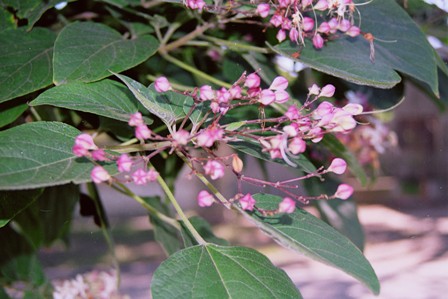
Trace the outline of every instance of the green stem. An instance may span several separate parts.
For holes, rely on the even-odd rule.
[[[170,189],[164,180],[160,175],[157,175],[157,180],[160,185],[170,201],[176,211],[182,220],[186,227],[190,232],[194,238],[200,245],[204,245],[208,243],[204,240],[193,226],[187,217],[178,203]]]
[[[181,38],[173,42],[166,45],[164,45],[159,48],[159,52],[163,55],[167,54],[167,53],[184,45],[191,40],[201,35],[207,30],[213,27],[215,25],[212,23],[207,23],[205,24],[196,28],[196,29],[189,33],[185,35]]]
[[[221,46],[225,46],[232,50],[237,51],[249,51],[261,53],[266,54],[272,53],[271,49],[259,47],[249,45],[234,41],[224,40],[217,38],[209,36],[202,36],[202,38]]]
[[[156,150],[168,147],[170,147],[172,142],[170,141],[160,141],[162,142],[158,142],[143,144],[131,144],[127,145],[109,146],[105,147],[106,150],[111,150],[120,153],[129,153],[133,152],[150,151]]]

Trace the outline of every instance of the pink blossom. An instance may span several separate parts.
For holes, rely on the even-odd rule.
[[[331,84],[328,84],[323,87],[322,88],[320,94],[317,96],[322,97],[332,97],[334,95],[335,91],[335,87]]]
[[[190,136],[190,134],[188,131],[181,129],[180,131],[174,132],[172,136],[174,140],[174,144],[175,146],[182,145],[186,145]]]
[[[346,171],[347,165],[346,161],[344,159],[338,158],[334,158],[336,159],[333,159],[330,165],[327,170],[329,172],[333,172],[337,174],[342,174]]]
[[[246,78],[246,82],[245,80],[244,86],[248,87],[250,89],[259,87],[260,85],[261,80],[259,76],[255,73],[250,73]]]
[[[317,30],[319,31],[317,32],[325,33],[325,34],[329,33],[331,29],[328,23],[326,22],[322,22],[319,26]]]
[[[334,108],[333,104],[327,101],[324,101],[319,104],[319,105],[313,112],[313,117],[316,119],[320,119],[327,115],[332,115],[335,108]]]
[[[217,127],[214,127],[203,130],[197,137],[197,142],[198,146],[211,147],[214,143],[215,141],[222,140],[224,134],[223,130]]]
[[[301,1],[302,7],[302,8],[306,8],[306,7],[311,5],[313,1],[314,0],[303,0]]]
[[[317,49],[321,49],[323,47],[324,43],[324,41],[321,35],[319,34],[315,34],[312,40],[313,46]]]
[[[231,99],[231,95],[229,91],[223,87],[223,88],[217,91],[217,100],[219,104],[225,103],[225,104],[229,103],[230,99]]]
[[[230,93],[232,99],[238,99],[242,97],[241,91],[241,87],[237,85],[232,86],[229,90],[229,94]]]
[[[274,90],[285,90],[288,86],[288,80],[282,76],[277,76],[273,81],[270,86],[269,89]]]
[[[261,88],[259,87],[255,87],[253,88],[249,88],[247,91],[248,96],[251,97],[255,97],[260,94],[261,90]]]
[[[270,5],[265,3],[264,3],[257,5],[257,11],[259,15],[263,18],[265,18],[269,15],[270,9]]]
[[[261,91],[259,100],[257,101],[266,106],[269,105],[275,101],[275,92],[269,89],[265,89]]]
[[[295,137],[294,139],[293,137],[289,143],[288,148],[289,152],[295,155],[305,152],[306,148],[306,143],[303,139],[299,137]]]
[[[289,214],[294,212],[296,208],[296,204],[294,200],[288,197],[285,197],[279,205],[278,212],[281,213],[287,213]]]
[[[321,141],[323,137],[323,132],[322,128],[318,127],[313,127],[308,133],[309,137],[313,139],[310,140],[314,143],[317,143]]]
[[[90,175],[93,182],[98,184],[99,183],[103,182],[108,181],[112,178],[111,177],[109,174],[103,167],[99,166],[95,166],[92,170]]]
[[[298,40],[300,36],[299,32],[296,28],[292,28],[289,32],[289,39],[293,42],[298,43]]]
[[[91,136],[88,134],[84,133],[79,135],[75,138],[75,145],[81,146],[82,147],[87,150],[93,150],[97,149],[97,147],[94,142],[92,136]]]
[[[285,113],[284,115],[290,120],[294,120],[298,119],[300,115],[299,113],[299,109],[295,105],[291,105]]]
[[[154,85],[156,91],[159,92],[165,92],[171,89],[171,86],[167,78],[165,77],[160,77],[156,79]]]
[[[275,102],[281,104],[287,102],[289,100],[289,96],[288,92],[287,92],[283,90],[279,90],[275,92]]]
[[[214,202],[215,201],[212,195],[208,192],[204,190],[200,191],[197,197],[198,205],[201,207],[207,207],[211,206]]]
[[[136,126],[144,124],[143,118],[141,113],[139,112],[137,112],[133,114],[132,113],[128,122],[129,126],[136,127]]]
[[[353,187],[347,184],[340,184],[337,189],[336,193],[333,195],[336,197],[345,200],[349,198],[353,193],[354,191]]]
[[[313,8],[316,10],[323,11],[327,10],[329,6],[327,1],[325,0],[319,0],[314,6]]]
[[[147,172],[143,169],[138,169],[131,175],[133,182],[137,185],[143,185],[147,183]]]
[[[225,168],[223,164],[220,162],[216,160],[209,160],[204,166],[204,170],[207,175],[210,175],[211,179],[214,180],[218,179],[224,176],[225,172]]]
[[[285,132],[286,133],[288,137],[293,137],[297,136],[298,132],[297,127],[291,124],[292,125],[287,125],[283,127],[283,132]]]
[[[92,151],[92,158],[97,161],[105,161],[106,159],[105,153],[103,149],[99,149]]]
[[[232,168],[234,172],[239,173],[243,170],[243,165],[244,167],[243,161],[235,154],[232,159]]]
[[[158,176],[159,176],[159,174],[156,170],[152,169],[150,169],[146,174],[146,178],[148,182],[152,182],[156,181]]]
[[[341,109],[338,109],[335,113],[330,125],[334,125],[333,126],[330,131],[337,132],[347,132],[351,130],[355,127],[356,127],[356,122],[353,118],[351,114]]]
[[[343,32],[344,32],[348,31],[351,26],[351,24],[349,20],[345,19],[344,19],[342,20],[341,20],[338,26],[338,29]]]
[[[291,28],[291,24],[292,24],[291,20],[287,18],[283,18],[283,21],[281,25],[281,29],[286,31],[292,29]],[[286,37],[286,32],[285,33],[285,39]]]
[[[278,0],[279,4],[280,7],[285,8],[289,6],[291,2],[291,0]]]
[[[359,27],[355,26],[352,26],[344,33],[351,37],[355,37],[359,35],[360,33],[361,32]]]
[[[187,0],[186,2],[186,6],[193,10],[198,10],[200,12],[202,11],[206,4],[203,0]]]
[[[270,22],[274,27],[278,27],[282,24],[283,20],[283,17],[282,16],[278,14],[274,14],[270,20]]]
[[[151,137],[151,130],[144,124],[140,124],[142,125],[138,125],[135,130],[135,136],[139,139],[141,140],[148,139]]]
[[[328,24],[330,28],[330,33],[334,33],[336,32],[339,25],[339,23],[337,19],[338,18],[332,18],[328,23]]]
[[[306,31],[310,31],[314,29],[314,19],[313,19],[309,17],[304,17],[303,20],[303,30]]]
[[[314,84],[309,88],[308,89],[308,95],[318,95],[320,92],[320,88],[315,84]]]
[[[276,36],[276,37],[279,42],[283,42],[286,38],[286,31],[282,29],[280,30],[279,30]]]
[[[253,211],[254,207],[256,203],[256,201],[249,192],[246,195],[239,199],[240,205],[241,203],[241,208],[244,210]]]
[[[342,109],[347,112],[353,115],[358,115],[362,113],[363,111],[363,106],[359,104],[354,103],[350,103],[346,105],[342,108]]]
[[[133,163],[131,158],[126,154],[121,154],[119,158],[117,159],[117,163],[118,171],[121,172],[129,172],[131,169]]]
[[[213,100],[215,97],[215,92],[212,88],[212,87],[208,85],[204,85],[199,89],[200,93],[200,98],[202,101]]]
[[[83,145],[75,144],[72,148],[72,152],[75,156],[80,157],[87,156],[89,154],[89,150],[82,146]]]

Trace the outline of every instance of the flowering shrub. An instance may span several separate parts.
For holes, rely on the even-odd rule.
[[[399,83],[403,74],[422,84],[435,98],[439,96],[438,75],[448,73],[420,30],[401,7],[392,0],[365,2],[350,0],[215,1],[191,0],[175,2],[119,0],[72,2],[30,0],[28,5],[0,4],[0,129],[0,243],[0,280],[8,289],[0,288],[0,295],[11,296],[10,290],[21,288],[22,295],[61,298],[121,298],[112,285],[118,281],[113,274],[92,272],[61,283],[49,283],[36,256],[37,249],[69,237],[69,223],[77,202],[84,216],[87,204],[94,206],[94,220],[110,239],[98,187],[111,188],[137,201],[149,213],[154,230],[163,230],[167,237],[157,239],[168,256],[154,274],[151,284],[152,298],[264,297],[301,298],[300,292],[287,275],[256,250],[231,245],[215,236],[204,218],[187,218],[175,195],[174,184],[182,164],[204,184],[196,196],[197,206],[207,213],[207,207],[219,205],[241,215],[282,245],[340,269],[366,285],[376,295],[379,291],[379,282],[373,269],[362,253],[363,237],[356,214],[338,213],[349,204],[354,212],[353,187],[343,181],[346,175],[352,175],[362,183],[368,181],[364,166],[371,164],[377,169],[377,154],[393,143],[392,136],[371,114],[377,110],[372,99],[358,100],[363,95],[374,94],[380,88],[391,88],[381,94],[393,106],[402,96]],[[248,176],[245,156],[280,164],[296,171],[290,179],[272,181],[263,176]],[[133,191],[132,185],[144,186],[150,183],[159,183],[167,198],[143,197]],[[233,174],[236,193],[226,198],[214,183]],[[284,72],[276,61],[303,64],[307,71]],[[317,207],[322,219],[314,217],[303,208],[309,204]],[[224,155],[219,147],[230,147],[232,152]],[[257,192],[249,191],[248,184],[257,187]],[[330,215],[339,219],[331,222]]]

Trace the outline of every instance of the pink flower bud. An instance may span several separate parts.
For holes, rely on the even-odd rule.
[[[224,176],[225,172],[225,168],[223,164],[220,162],[216,160],[210,160],[204,166],[204,170],[207,175],[210,175],[211,179],[214,180],[218,179]]]
[[[283,90],[279,90],[275,92],[275,102],[281,104],[287,102],[289,100],[289,96],[288,92],[287,92]]]
[[[288,86],[288,80],[282,76],[277,76],[273,81],[269,88],[269,89],[274,90],[285,90]]]
[[[311,5],[313,1],[314,0],[302,0],[301,3],[302,4],[302,8],[305,8]]]
[[[280,42],[284,41],[286,38],[286,31],[282,29],[280,30],[279,30],[276,36],[277,40]]]
[[[344,33],[351,37],[355,37],[359,35],[360,33],[361,32],[359,27],[355,26],[352,26]]]
[[[103,149],[99,149],[92,151],[92,158],[97,161],[105,161],[106,159],[105,153]]]
[[[348,30],[351,26],[351,24],[349,20],[345,19],[343,19],[343,21],[342,19],[338,25],[338,29],[343,32],[349,31]]]
[[[249,192],[246,195],[239,199],[240,205],[241,203],[241,208],[244,210],[253,211],[254,207],[256,203],[256,201]]]
[[[259,100],[257,101],[266,106],[269,105],[275,101],[275,92],[269,89],[265,89],[261,91]]]
[[[159,92],[165,92],[171,89],[171,86],[167,78],[165,77],[160,77],[156,79],[155,82],[154,86],[156,91]]]
[[[278,14],[274,14],[270,20],[270,23],[275,27],[279,27],[283,22],[283,18],[282,16]]]
[[[84,133],[79,135],[75,138],[75,145],[77,145],[87,150],[93,150],[97,149],[97,147],[94,142],[92,136],[91,136],[88,134]]]
[[[283,132],[285,132],[286,133],[288,137],[294,137],[298,135],[298,131],[296,127],[297,126],[289,125],[288,125],[283,127]]]
[[[143,185],[147,183],[147,173],[146,171],[142,169],[138,169],[131,175],[133,182],[137,185]]]
[[[283,8],[285,8],[289,6],[291,2],[290,0],[278,0],[279,6]]]
[[[159,176],[159,173],[153,169],[150,169],[146,174],[146,178],[148,182],[154,182],[156,181],[158,176]]]
[[[313,46],[317,49],[321,49],[323,46],[324,45],[324,41],[320,34],[315,34],[312,40]]]
[[[230,93],[232,99],[240,99],[242,96],[241,91],[241,87],[237,85],[232,86],[229,90],[229,94]]]
[[[103,167],[99,166],[95,166],[92,170],[90,175],[93,182],[98,184],[99,183],[103,182],[108,181],[112,178],[111,177],[108,173]]]
[[[294,120],[298,119],[300,115],[299,113],[299,109],[295,105],[291,105],[285,113],[284,115],[290,120]]]
[[[211,147],[214,143],[216,141],[222,140],[224,134],[224,130],[215,127],[211,127],[213,128],[206,129],[201,132],[198,136],[197,138],[197,142],[198,146],[205,147]]]
[[[313,84],[309,89],[308,87],[309,93],[308,91],[308,95],[318,95],[320,92],[320,88],[315,84]]]
[[[186,145],[190,136],[190,134],[188,131],[184,130],[180,130],[176,132],[174,132],[172,136],[174,140],[175,146],[182,145]]]
[[[254,88],[256,88],[260,86],[260,78],[256,73],[252,73],[248,75],[244,84],[244,86],[248,87],[249,89]]]
[[[201,87],[199,91],[200,91],[200,98],[202,101],[213,100],[215,97],[215,92],[212,88],[212,87],[208,85],[205,85]]]
[[[117,164],[118,170],[120,173],[123,172],[129,172],[131,169],[133,163],[131,158],[126,154],[122,154],[117,160]]]
[[[327,22],[323,22],[319,25],[318,30],[318,32],[327,34],[328,33],[329,33],[331,29],[328,23]]]
[[[289,143],[288,148],[289,152],[295,155],[305,152],[306,148],[306,142],[302,139],[299,137],[294,137]]]
[[[329,22],[328,20],[328,24],[330,28],[330,33],[335,33],[337,30],[339,23],[337,19],[338,18],[332,18],[332,20],[331,18]]]
[[[211,206],[214,202],[215,201],[212,195],[208,192],[204,190],[200,191],[197,197],[198,205],[201,207],[207,207]]]
[[[283,18],[283,23],[282,21],[281,29],[285,31],[285,39],[286,37],[286,31],[290,30],[291,28],[291,24],[292,24],[291,20],[287,18]]]
[[[362,113],[363,111],[363,106],[359,104],[354,103],[350,103],[348,104],[342,108],[345,111],[351,114],[352,115],[358,115]]]
[[[232,159],[232,169],[237,173],[241,173],[242,170],[244,165],[242,160],[235,154]]]
[[[327,101],[324,101],[319,104],[319,105],[313,112],[313,118],[316,119],[320,119],[327,115],[332,115],[335,108],[334,108],[333,104]]]
[[[300,35],[299,31],[296,28],[292,28],[289,32],[289,38],[291,41],[292,42],[298,43],[298,39],[299,39]]]
[[[332,97],[334,95],[335,91],[335,87],[331,84],[326,84],[321,90],[320,94],[317,96],[322,97]]]
[[[270,5],[265,3],[264,3],[257,5],[257,11],[259,15],[263,18],[265,18],[269,15],[270,9]]]
[[[310,31],[314,29],[314,19],[313,19],[309,17],[304,17],[303,20],[303,30],[306,31]]]
[[[333,172],[337,174],[342,174],[346,171],[347,165],[346,161],[340,158],[337,158],[333,159],[330,165],[327,170],[329,172]]]
[[[89,154],[89,150],[82,146],[83,145],[75,144],[72,148],[72,152],[75,156],[80,157],[87,156]]]
[[[141,140],[148,139],[151,137],[151,130],[146,126],[148,125],[143,124],[142,125],[138,125],[135,130],[135,136],[139,139]]]
[[[279,205],[278,212],[281,213],[287,213],[289,214],[294,212],[296,208],[296,204],[294,200],[288,197],[285,197]]]
[[[141,113],[139,112],[135,112],[137,113],[131,114],[128,124],[130,125],[128,126],[136,127],[136,126],[144,124],[143,118]]]
[[[354,191],[353,187],[347,184],[340,184],[337,189],[336,193],[333,195],[336,197],[345,200],[349,198],[353,193]]]
[[[327,10],[329,6],[327,1],[325,0],[320,0],[314,5],[314,9],[316,10],[323,11]]]

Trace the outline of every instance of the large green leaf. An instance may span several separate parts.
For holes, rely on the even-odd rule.
[[[23,210],[33,203],[42,193],[43,189],[32,189],[34,190],[16,191],[6,191],[0,192],[0,228],[4,226],[12,219]]]
[[[24,104],[14,105],[8,105],[13,102],[11,102],[0,105],[0,128],[9,124],[15,121],[22,113],[28,109],[28,105]]]
[[[265,298],[269,299],[278,298],[301,298],[300,294],[284,271],[277,268],[263,255],[252,249],[241,247],[227,247],[208,244],[207,245],[190,247],[174,254],[164,261],[155,272],[152,282],[151,291],[154,299],[187,298]]]
[[[80,131],[68,125],[57,122],[36,122],[29,123],[0,132],[0,190],[28,189],[65,184],[70,182],[79,183],[90,181],[90,172],[93,167],[92,163],[86,159],[82,158],[78,158],[72,154],[72,149],[75,137],[80,134]],[[106,167],[110,173],[114,172],[115,167],[111,165]]]
[[[47,10],[53,7],[57,4],[64,1],[58,0],[49,0],[45,1],[39,0],[2,0],[1,3],[4,7],[14,8],[16,15],[21,19],[27,19],[27,28],[31,29],[34,25]]]
[[[147,88],[140,83],[124,75],[115,74],[119,79],[123,81],[141,104],[150,112],[158,117],[169,126],[173,125],[175,121],[179,120],[186,116],[184,110],[184,106],[186,101],[189,97],[170,91],[162,93],[155,91],[153,84]]]
[[[19,96],[27,94],[45,87],[52,83],[52,68],[53,46],[55,38],[55,34],[47,29],[41,28],[35,28],[30,33],[23,30],[7,30],[0,33],[0,103]]]
[[[378,294],[380,288],[378,279],[370,264],[363,255],[361,251],[348,239],[326,223],[310,214],[302,209],[298,208],[294,213],[290,214],[277,215],[269,217],[262,216],[259,212],[249,212],[241,211],[248,219],[269,235],[276,241],[284,247],[299,251],[311,258],[342,270],[362,282],[376,294]],[[282,198],[273,195],[263,194],[258,194],[254,196],[259,208],[270,210],[276,209]]]
[[[316,51],[309,42],[302,48],[288,41],[274,47],[274,50],[285,56],[293,57],[295,52],[300,52],[300,61],[311,67],[323,72],[360,84],[364,84],[384,88],[390,88],[402,80],[397,72],[401,72],[429,85],[434,94],[438,95],[437,67],[432,48],[427,41],[425,36],[402,8],[393,0],[375,0],[365,5],[358,6],[362,19],[361,31],[370,33],[379,40],[374,40],[375,54],[375,62],[370,62],[370,43],[361,36],[355,38],[343,37],[327,42],[323,48]]]
[[[39,95],[35,100],[30,103],[31,106],[48,105],[87,112],[127,122],[131,114],[138,111],[138,103],[132,93],[123,85],[115,81],[105,79],[99,82],[89,83],[73,82],[52,88]]]
[[[56,40],[54,48],[54,73],[53,80],[56,85],[63,84],[72,81],[90,82],[99,80],[110,75],[110,71],[119,72],[126,70],[141,63],[154,54],[159,45],[156,39],[149,35],[140,36],[133,39],[127,39],[118,32],[107,26],[99,23],[84,22],[82,23],[73,23],[65,27],[59,34]]]
[[[18,26],[15,23],[14,15],[10,12],[0,6],[0,31],[2,31],[10,29],[14,29]]]

